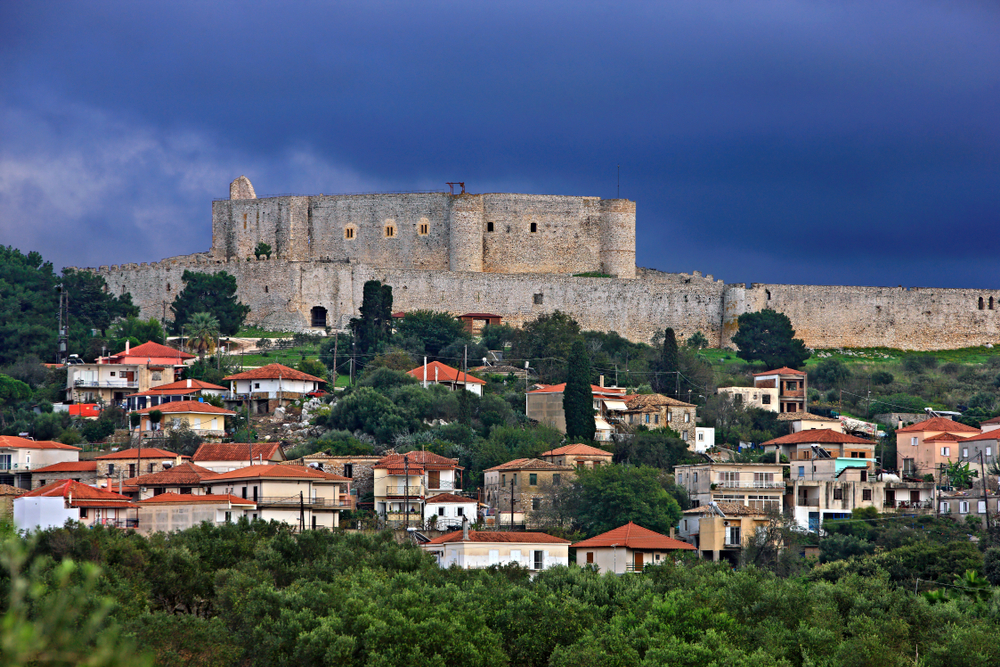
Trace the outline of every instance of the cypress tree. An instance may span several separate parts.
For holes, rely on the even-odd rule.
[[[659,366],[656,387],[657,391],[663,392],[667,391],[671,387],[676,387],[676,377],[675,373],[679,370],[679,354],[675,334],[673,328],[667,327],[664,332],[664,337]]]
[[[596,430],[593,402],[593,395],[590,382],[590,362],[583,339],[578,337],[572,345],[568,362],[569,363],[566,386],[564,392],[563,405],[566,424],[566,436],[570,441],[581,440],[593,441]]]

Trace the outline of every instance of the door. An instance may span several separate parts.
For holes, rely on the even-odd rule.
[[[440,489],[440,471],[432,470],[428,472],[428,485],[429,489]]]
[[[644,554],[641,552],[634,552],[634,570],[637,572],[641,572],[643,569],[643,558]]]

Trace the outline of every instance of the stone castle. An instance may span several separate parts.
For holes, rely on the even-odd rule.
[[[95,268],[115,293],[130,292],[143,317],[170,318],[169,306],[181,288],[183,271],[226,271],[237,278],[240,300],[251,307],[248,323],[271,329],[343,328],[358,313],[364,282],[374,278],[393,286],[394,310],[430,309],[454,313],[485,312],[499,314],[506,323],[517,325],[558,309],[572,315],[584,329],[615,331],[632,340],[648,342],[656,331],[671,325],[682,339],[700,330],[714,346],[729,346],[740,314],[771,307],[789,316],[798,334],[810,347],[890,347],[921,350],[944,349],[1000,342],[1000,290],[733,284],[699,274],[667,273],[635,267],[636,210],[634,201],[547,195],[443,193],[257,197],[249,180],[241,176],[231,184],[229,199],[212,202],[213,243],[210,251],[147,263]],[[254,251],[260,241],[273,248],[270,258],[255,258]]]

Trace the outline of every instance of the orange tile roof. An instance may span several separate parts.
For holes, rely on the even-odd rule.
[[[44,473],[67,472],[96,472],[97,463],[94,459],[89,461],[65,462],[54,464],[32,470],[33,474]]]
[[[896,433],[924,432],[931,431],[966,433],[979,433],[981,430],[943,417],[932,417],[930,419],[912,424],[903,428],[897,429]]]
[[[480,543],[531,543],[570,544],[571,541],[549,535],[544,533],[532,532],[474,531],[470,530],[468,541]],[[439,544],[465,541],[462,530],[432,538],[427,544]]]
[[[430,498],[428,498],[424,501],[426,504],[437,503],[477,503],[477,499],[473,498],[464,497],[449,493],[443,493]]]
[[[478,384],[486,385],[485,381],[470,375],[465,374],[458,369],[453,368],[437,361],[433,361],[426,364],[426,377],[428,382],[432,382],[436,381],[441,382]],[[422,381],[424,377],[424,366],[422,365],[406,373]]]
[[[257,507],[254,501],[241,498],[228,494],[207,494],[203,495],[191,494],[162,493],[145,500],[139,501],[138,505],[179,504],[208,504],[225,503],[242,506]]]
[[[141,447],[141,458],[170,459],[175,459],[179,455],[169,451],[151,447]],[[137,448],[132,448],[96,457],[97,460],[139,459],[140,450]],[[186,456],[182,456],[183,459],[189,459],[192,457]]]
[[[571,444],[562,446],[558,448],[543,452],[540,456],[544,457],[553,456],[551,457],[568,455],[591,456],[607,457],[613,456],[612,452],[601,449],[580,443],[581,444]]]
[[[157,386],[146,391],[129,395],[132,396],[143,396],[182,393],[192,393],[203,390],[229,391],[226,387],[221,386],[194,379],[182,380],[162,385]]]
[[[840,433],[832,429],[810,429],[782,436],[763,443],[762,446],[773,445],[800,444],[875,444],[874,442],[846,434]]]
[[[565,466],[556,464],[538,459],[528,458],[520,458],[486,469],[486,471],[507,471],[530,470],[542,470],[557,471],[561,472],[575,470],[570,466]]]
[[[163,414],[176,413],[218,414],[228,416],[235,416],[235,412],[218,407],[205,402],[190,400],[186,401],[175,401],[149,407],[136,411],[139,414],[149,414],[150,412],[158,410]]]
[[[202,443],[191,459],[196,462],[205,461],[223,461],[246,462],[252,460],[269,461],[277,454],[281,460],[285,459],[279,443],[214,443]]]
[[[458,464],[458,460],[449,458],[428,451],[415,451],[402,454],[392,454],[384,457],[377,462],[374,467],[379,469],[388,468],[403,470],[404,464],[404,457],[408,462],[409,470],[412,475],[415,466],[428,469],[448,470],[452,469],[463,470]]]
[[[594,537],[572,545],[575,548],[590,548],[618,546],[641,550],[695,550],[694,546],[682,541],[660,534],[631,522],[625,525]]]
[[[787,367],[782,367],[777,369],[757,373],[753,373],[753,377],[767,375],[800,375],[804,376],[808,373]]]
[[[325,379],[308,374],[277,363],[273,363],[265,366],[223,378],[224,381],[241,380],[264,379],[284,379],[291,380],[312,381],[326,383]]]
[[[923,442],[954,442],[967,440],[968,438],[962,435],[958,435],[944,432],[923,439]]]
[[[130,502],[127,497],[92,487],[82,483],[71,480],[58,480],[27,493],[22,497],[57,497],[72,498],[75,504],[76,500],[85,501]]]
[[[148,342],[131,348],[126,352],[124,350],[109,357],[112,359],[117,359],[137,357],[158,358],[176,358],[180,360],[192,359],[196,356],[177,349],[150,341]]]
[[[236,480],[260,478],[311,479],[315,480],[352,481],[348,478],[305,466],[289,466],[277,464],[249,466],[220,474],[208,481],[213,484],[230,480]]]
[[[996,440],[1000,439],[1000,429],[996,429],[989,431],[985,431],[981,433],[971,435],[962,439],[963,441],[973,441]],[[924,440],[925,442],[930,439],[929,438]]]
[[[197,485],[212,480],[220,474],[190,462],[186,462],[166,470],[139,476],[128,481],[134,487],[147,486]]]
[[[67,450],[80,451],[81,448],[51,441],[35,441],[30,439],[13,436],[0,436],[0,448],[34,449],[47,450]]]
[[[986,424],[991,425],[996,424],[1000,424],[1000,416],[998,416],[981,422],[981,424]]]

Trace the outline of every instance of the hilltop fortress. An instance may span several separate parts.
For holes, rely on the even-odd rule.
[[[430,309],[460,314],[471,312],[495,313],[514,326],[559,309],[572,315],[584,329],[615,331],[632,340],[648,342],[656,331],[671,325],[681,340],[700,330],[714,346],[729,346],[740,314],[771,307],[789,316],[799,336],[811,347],[891,347],[920,350],[955,348],[1000,342],[1000,290],[733,284],[699,274],[667,273],[635,267],[636,207],[631,200],[543,195],[443,193],[257,197],[249,180],[242,176],[231,183],[229,199],[212,202],[213,243],[210,251],[147,263],[94,268],[114,293],[130,292],[143,317],[170,318],[169,306],[183,286],[183,271],[227,272],[237,278],[239,299],[251,307],[248,323],[269,329],[296,330],[327,326],[343,328],[358,313],[365,281],[376,279],[393,286],[394,310]],[[260,241],[272,247],[272,257],[256,259],[253,252]]]

